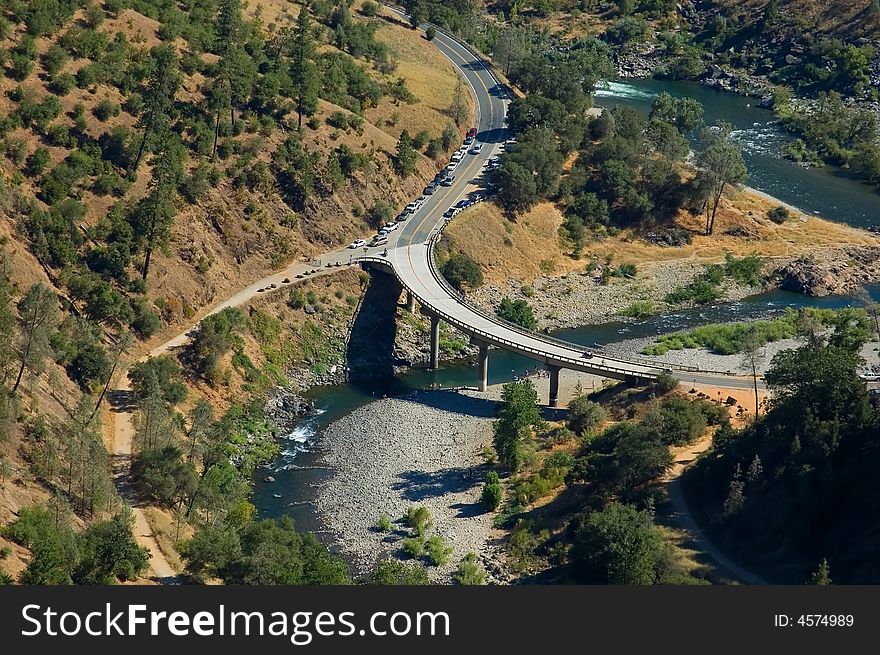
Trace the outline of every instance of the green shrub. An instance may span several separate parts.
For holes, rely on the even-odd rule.
[[[101,121],[105,121],[111,118],[119,115],[120,111],[119,105],[107,99],[103,99],[93,109],[93,115]]]
[[[385,533],[392,531],[392,525],[391,518],[384,514],[377,520],[376,526],[376,530],[380,532]]]
[[[484,506],[490,511],[495,511],[501,504],[503,493],[502,485],[496,472],[490,471],[487,475],[481,496],[481,500]]]
[[[653,386],[657,394],[662,395],[670,392],[679,387],[679,381],[673,375],[666,372],[663,372],[656,377]]]
[[[453,550],[451,547],[447,546],[443,539],[438,535],[434,535],[425,542],[425,550],[430,563],[435,566],[443,566],[448,560],[449,556]]]
[[[414,559],[423,557],[425,554],[425,544],[422,537],[415,537],[413,538],[408,538],[403,541],[401,546],[403,553],[409,557]]]
[[[486,575],[484,570],[477,560],[476,553],[470,552],[461,560],[453,577],[456,582],[461,585],[481,585],[485,584]]]
[[[645,300],[641,301],[634,301],[619,313],[623,316],[634,318],[645,318],[656,314],[657,309],[654,303],[649,300]]]
[[[527,329],[534,330],[537,326],[537,320],[531,307],[526,301],[522,299],[512,300],[505,298],[501,302],[496,311],[498,317]]]
[[[407,526],[413,530],[418,536],[422,537],[426,532],[432,523],[432,518],[427,508],[423,506],[417,507],[413,506],[408,509],[404,519]]]
[[[449,258],[440,268],[441,273],[446,280],[456,289],[460,291],[466,288],[475,289],[483,285],[483,275],[478,264],[473,259],[462,253],[454,253]]]
[[[586,396],[582,396],[575,397],[568,405],[569,411],[566,423],[568,428],[572,430],[577,436],[583,436],[599,427],[605,421],[607,414],[604,408],[600,405],[592,401]]]

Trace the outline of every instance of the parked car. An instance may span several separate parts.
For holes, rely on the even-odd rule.
[[[388,232],[392,232],[396,230],[400,227],[398,223],[396,222],[389,222],[385,224],[383,229],[387,230]]]
[[[416,202],[411,202],[405,207],[404,211],[409,212],[407,213],[412,213],[418,210],[419,206]]]
[[[475,142],[475,138],[473,137],[467,137],[464,141],[464,146],[469,146]]]
[[[460,199],[455,205],[456,208],[462,209],[467,207],[472,204],[472,201],[468,199]]]
[[[373,238],[369,244],[370,247],[374,247],[384,245],[388,243],[387,235],[379,233]]]
[[[470,149],[468,152],[472,155],[476,155],[481,153],[482,149],[482,144],[478,143],[475,143]]]
[[[402,212],[394,219],[398,222],[403,222],[407,220],[410,216],[411,215],[407,212]]]
[[[449,219],[453,218],[458,212],[458,211],[455,207],[451,207],[444,212],[443,217],[448,220]]]
[[[362,239],[358,239],[351,243],[348,247],[350,249],[355,249],[363,247],[368,244],[367,243],[366,241]]]
[[[437,188],[437,184],[433,182],[429,184],[428,184],[422,192],[426,195],[431,195],[435,192]]]
[[[448,187],[453,185],[455,180],[454,176],[448,175],[441,181],[441,186],[446,186]]]
[[[468,130],[467,135],[467,137],[475,138],[476,137],[478,132],[476,127],[472,127]]]
[[[463,159],[464,154],[460,151],[455,151],[457,152],[453,154],[451,158],[451,162],[457,164]]]

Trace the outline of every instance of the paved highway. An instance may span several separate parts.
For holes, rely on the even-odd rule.
[[[463,301],[445,282],[433,266],[432,251],[433,241],[444,226],[443,212],[478,188],[487,160],[501,151],[503,142],[510,136],[504,124],[509,101],[503,88],[483,61],[450,36],[438,32],[434,44],[456,67],[470,86],[476,101],[478,141],[483,144],[482,153],[475,155],[467,154],[454,172],[455,180],[451,187],[440,187],[389,239],[387,256],[373,256],[375,249],[366,259],[392,271],[407,291],[412,293],[426,312],[441,319],[473,337],[477,342],[506,349],[527,356],[552,368],[565,368],[620,379],[654,379],[663,369],[662,365],[605,357],[596,351],[590,358],[585,348],[513,326]],[[720,373],[706,373],[675,371],[675,375],[684,381],[735,388],[751,388],[751,380]]]

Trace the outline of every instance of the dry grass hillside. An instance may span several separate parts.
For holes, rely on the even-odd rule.
[[[71,295],[70,280],[78,275],[100,278],[121,302],[142,306],[162,320],[155,330],[137,341],[129,356],[134,359],[176,334],[216,304],[253,281],[294,262],[307,261],[369,232],[367,213],[378,200],[398,208],[413,198],[446,158],[441,152],[436,162],[419,151],[412,176],[401,177],[392,165],[402,131],[438,139],[451,121],[447,113],[458,78],[453,66],[423,36],[389,16],[365,17],[353,2],[349,19],[356,25],[375,25],[375,40],[388,49],[382,62],[335,47],[333,30],[313,20],[318,56],[329,55],[362,72],[356,82],[374,94],[359,105],[352,94],[318,100],[316,112],[305,118],[298,142],[314,169],[314,191],[294,197],[274,173],[279,153],[296,134],[296,106],[287,98],[270,120],[244,104],[236,109],[237,128],[222,122],[216,160],[210,158],[211,133],[198,135],[200,119],[213,116],[207,93],[220,58],[190,35],[170,28],[164,17],[143,15],[163,9],[133,0],[122,11],[100,1],[86,3],[57,28],[33,36],[27,23],[7,20],[0,28],[4,73],[0,80],[0,234],[13,288],[11,302],[15,305],[33,283],[42,283],[63,298],[62,318],[72,314],[89,318],[105,348],[121,321],[92,317],[85,301]],[[220,363],[230,374],[219,388],[189,378],[189,404],[206,397],[220,416],[230,405],[287,382],[291,370],[318,373],[340,361],[341,345],[360,293],[360,278],[352,271],[298,285],[296,291],[319,298],[320,315],[309,316],[286,295],[262,298],[246,311],[251,319],[239,346]],[[150,48],[171,44],[180,59],[180,85],[175,97],[176,126],[187,149],[167,247],[155,250],[145,290],[137,283],[143,254],[136,251],[120,277],[101,277],[89,270],[88,253],[115,245],[108,227],[114,210],[125,218],[150,191],[153,159],[148,147],[135,176],[109,160],[102,146],[111,134],[121,134],[129,156],[138,148],[145,118],[132,98],[144,91],[148,76],[143,74],[123,93],[119,82],[151,57]],[[19,390],[16,416],[0,439],[0,526],[11,521],[21,508],[45,501],[59,485],[57,479],[40,479],[28,461],[25,431],[41,416],[53,427],[65,422],[81,396],[98,397],[100,384],[86,390],[68,378],[69,370],[49,359],[41,375],[26,375]],[[70,226],[76,249],[65,264],[45,258],[44,243],[25,225],[35,217],[53,215],[68,200],[80,208]],[[294,27],[302,3],[267,0],[242,3],[244,21],[268,43]],[[48,198],[46,181],[53,171],[80,164],[84,152],[93,168],[78,176],[58,198]],[[14,578],[27,565],[28,551],[0,537],[0,548],[11,548],[0,569]],[[345,152],[360,163],[354,170],[332,181],[331,159]],[[211,171],[198,198],[188,198],[182,184],[205,169]],[[153,517],[159,531],[171,519],[157,511]],[[104,416],[104,436],[112,434],[113,418]],[[271,337],[253,326],[262,317]],[[175,557],[167,534],[163,546]]]
[[[695,233],[691,244],[673,248],[656,245],[637,238],[627,231],[588,244],[584,252],[604,262],[608,256],[616,263],[635,262],[641,266],[653,262],[688,259],[704,262],[723,261],[726,252],[741,256],[753,253],[764,257],[793,256],[830,246],[853,244],[876,245],[876,239],[866,232],[814,217],[801,215],[781,225],[775,224],[765,216],[773,205],[762,197],[744,191],[724,200],[718,214],[715,236],[704,236],[699,231],[705,227],[704,218],[682,212],[674,223]],[[449,224],[446,233],[457,248],[480,264],[488,283],[502,283],[512,278],[528,283],[540,276],[561,275],[585,269],[587,257],[577,260],[570,256],[571,249],[559,235],[563,217],[558,208],[549,203],[542,203],[513,221],[508,221],[496,205],[485,203],[466,210]]]
[[[403,180],[392,171],[391,158],[403,128],[414,134],[424,129],[436,138],[448,122],[445,109],[450,104],[457,77],[452,65],[418,33],[389,20],[373,19],[379,24],[377,39],[390,45],[396,69],[387,75],[370,66],[370,75],[381,83],[402,77],[416,100],[408,104],[385,95],[377,106],[367,110],[360,129],[336,129],[326,122],[333,112],[351,113],[322,99],[315,117],[304,130],[303,147],[324,161],[333,150],[343,145],[369,157],[371,165],[353,175],[346,185],[331,194],[317,194],[300,207],[292,207],[272,188],[236,188],[226,179],[196,204],[180,204],[168,250],[157,255],[147,295],[156,303],[166,324],[163,336],[204,307],[210,306],[243,285],[292,261],[306,259],[369,232],[362,215],[378,199],[404,205],[435,172],[435,163],[422,155],[418,164],[419,175]],[[126,111],[121,93],[106,83],[74,89],[60,98],[61,113],[53,125],[74,126],[73,111],[81,104],[89,136],[95,139],[121,125],[136,131],[137,118]],[[159,43],[160,23],[129,9],[103,21],[96,29],[112,40],[118,32],[126,35],[136,48],[148,48]],[[133,202],[145,193],[150,171],[143,165],[136,181],[121,199],[82,188],[78,195],[87,210],[82,226],[95,226],[116,202]],[[267,135],[251,121],[231,147],[252,156],[252,162],[268,163],[288,132],[282,125]],[[34,179],[21,176],[21,162],[45,143],[35,129],[17,128],[6,138],[21,149],[17,163],[7,158],[2,162],[6,178],[19,180],[22,191],[36,192]],[[33,72],[20,82],[7,77],[0,80],[0,114],[14,109],[8,94],[19,86],[39,100],[51,95],[50,76],[38,61]],[[275,0],[248,6],[245,14],[258,14],[267,31],[276,32],[296,20],[297,5]],[[203,76],[198,72],[184,76],[179,97],[202,105]],[[99,121],[93,111],[103,99],[124,106],[117,116]],[[50,168],[70,156],[70,148],[49,146]],[[74,74],[91,63],[88,58],[70,58],[61,72]],[[59,37],[55,34],[36,39],[36,50],[43,56]],[[221,160],[217,167],[233,175],[235,163]],[[0,46],[10,49],[19,35],[13,32]],[[187,47],[179,37],[173,42],[182,54]],[[82,9],[75,14],[71,24],[83,21]],[[202,59],[209,62],[217,58],[207,53]],[[200,161],[192,157],[189,162],[190,169]],[[354,20],[367,20],[354,13]],[[325,43],[322,50],[335,50]]]

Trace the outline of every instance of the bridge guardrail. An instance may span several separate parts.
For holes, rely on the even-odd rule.
[[[459,292],[452,287],[437,268],[434,258],[434,248],[446,225],[445,219],[440,219],[435,225],[440,227],[432,234],[427,243],[429,268],[434,278],[450,296],[473,312],[496,324],[528,337],[584,353],[590,349],[584,346],[529,330],[501,318],[465,301],[459,297]],[[735,376],[733,372],[708,370],[690,366],[657,362],[637,358],[630,360],[617,360],[624,362],[655,368],[661,370],[668,368],[682,372]],[[437,32],[460,46],[482,63],[485,70],[497,85],[503,84],[495,73],[493,63],[481,53],[467,43],[440,27],[433,25]],[[469,326],[458,325],[457,321],[443,312],[432,308],[439,315],[449,323],[465,331],[474,333],[540,355],[540,351],[523,346]],[[632,374],[629,370],[607,366],[597,368],[644,377],[653,377],[640,374]],[[384,5],[406,16],[405,8],[385,1]],[[365,257],[361,260],[389,265],[386,260],[373,257]],[[584,362],[581,358],[567,358],[567,360],[582,366]],[[431,306],[416,293],[410,290],[423,305]],[[397,272],[391,267],[401,284],[406,287]]]
[[[449,324],[470,334],[483,338],[487,341],[498,345],[507,346],[514,350],[533,354],[544,359],[548,358],[545,352],[510,340],[469,325],[462,324],[458,319],[435,307],[422,295],[408,287],[394,268],[386,259],[372,256],[358,258],[360,262],[376,263],[390,268],[395,276],[407,290],[411,292],[422,305],[429,308],[435,314]],[[654,374],[635,372],[630,369],[607,365],[591,365],[589,368],[650,380],[656,378]],[[549,358],[561,364],[567,364],[576,368],[583,367],[588,363],[581,358],[577,358],[561,356],[554,356]],[[530,337],[544,341],[544,335],[521,330],[520,331]],[[579,349],[578,345],[558,340],[558,344],[571,349]],[[477,312],[472,305],[466,305],[468,309],[487,318],[492,318],[482,312]],[[501,321],[496,318],[492,321],[502,326]],[[658,371],[663,367],[657,366]]]

